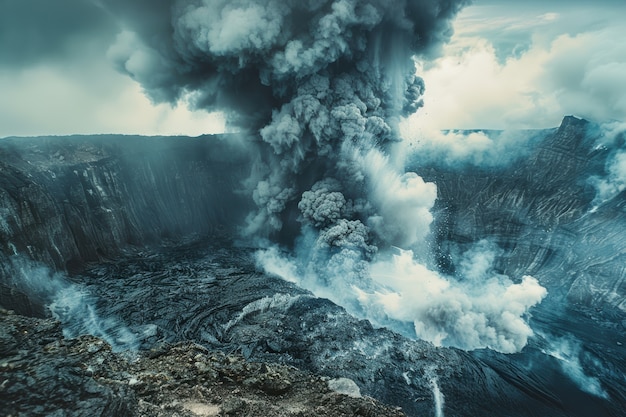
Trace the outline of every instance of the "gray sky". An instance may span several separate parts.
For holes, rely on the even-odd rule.
[[[190,113],[182,102],[175,109],[167,104],[153,105],[143,94],[140,85],[124,74],[118,73],[108,56],[110,49],[122,29],[115,20],[90,0],[0,0],[0,136],[90,133],[185,134],[194,135],[222,131],[224,123],[219,115],[212,115],[202,111]]]
[[[600,1],[528,1],[522,2],[477,0],[457,17],[452,42],[444,48],[444,55],[434,61],[419,62],[418,72],[426,81],[426,106],[404,124],[408,129],[435,128],[464,128],[545,127],[558,125],[564,114],[572,114],[600,121],[615,119],[626,120],[626,19],[626,0]],[[116,72],[109,56],[122,27],[90,0],[0,0],[0,136],[85,133],[197,134],[221,131],[224,127],[221,115],[187,111],[184,101],[174,108],[166,104],[154,105],[144,96],[139,85],[126,75]]]

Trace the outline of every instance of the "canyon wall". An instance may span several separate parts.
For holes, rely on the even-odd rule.
[[[231,136],[177,137],[142,137],[104,135],[64,137],[8,138],[0,141],[0,294],[6,302],[16,270],[15,259],[23,256],[60,271],[77,272],[84,263],[110,258],[129,246],[142,246],[165,239],[179,240],[185,238],[219,234],[235,235],[252,205],[251,197],[242,191],[253,167],[256,149],[252,141]],[[605,176],[611,149],[597,146],[600,130],[590,122],[567,116],[559,128],[539,132],[541,138],[525,156],[506,166],[489,168],[473,167],[460,169],[424,164],[407,167],[437,185],[438,193],[433,230],[439,267],[445,272],[454,273],[455,266],[449,262],[449,251],[466,249],[481,239],[489,239],[504,251],[496,263],[497,270],[516,279],[526,274],[535,276],[551,292],[547,303],[566,300],[588,310],[612,308],[626,312],[626,273],[623,267],[626,243],[623,192],[593,210],[592,205],[596,192],[589,178]]]
[[[248,210],[249,199],[241,192],[242,182],[250,173],[251,143],[244,148],[237,137],[202,136],[198,138],[176,137],[143,137],[103,135],[95,136],[8,138],[0,140],[0,300],[8,307],[16,307],[12,299],[23,300],[15,283],[19,278],[19,260],[25,258],[59,271],[74,272],[80,270],[85,263],[110,258],[131,246],[141,247],[165,239],[178,240],[192,236],[233,235]]]
[[[476,167],[461,169],[437,166],[410,167],[426,179],[437,183],[438,193],[436,224],[433,228],[441,267],[451,273],[455,273],[455,265],[450,264],[447,255],[454,250],[464,250],[483,238],[493,242],[504,251],[496,259],[496,270],[508,276],[519,278],[526,274],[534,276],[548,289],[549,295],[543,304],[561,305],[566,300],[571,306],[588,311],[617,309],[623,313],[626,309],[626,273],[623,268],[626,244],[626,217],[624,213],[626,202],[623,191],[594,209],[595,189],[592,185],[592,179],[605,177],[611,149],[598,145],[602,132],[597,125],[570,116],[565,118],[559,128],[540,132],[540,139],[532,149],[509,165],[498,167]]]

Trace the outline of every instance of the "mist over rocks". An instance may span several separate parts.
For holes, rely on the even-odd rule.
[[[544,303],[560,305],[564,299],[576,300],[578,309],[608,311],[609,305],[623,311],[623,274],[612,268],[625,242],[621,239],[623,195],[617,194],[598,207],[597,203],[602,191],[595,185],[601,177],[608,181],[613,177],[613,157],[622,152],[623,144],[618,138],[624,134],[614,128],[620,124],[602,125],[567,115],[559,128],[542,131],[543,137],[530,152],[526,150],[507,167],[479,166],[471,170],[454,167],[442,168],[446,163],[440,160],[414,164],[413,168],[427,180],[437,182],[439,194],[434,210],[438,213],[434,228],[437,234],[436,243],[444,249],[438,263],[443,271],[466,273],[466,264],[456,253],[462,253],[478,239],[486,239],[500,248],[491,264],[495,271],[513,277],[529,274],[536,277],[549,291]],[[585,285],[575,285],[576,291],[568,287],[584,276]],[[590,268],[603,270],[591,278]]]
[[[236,192],[247,175],[253,146],[241,147],[239,137],[230,135],[228,142],[219,137],[181,138],[160,138],[103,135],[91,136],[28,138],[7,138],[0,140],[0,258],[1,283],[8,284],[17,279],[12,258],[21,256],[61,271],[78,272],[86,263],[115,257],[126,248],[190,236],[234,234],[252,203]]]

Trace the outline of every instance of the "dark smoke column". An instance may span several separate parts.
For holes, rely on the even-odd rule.
[[[307,227],[319,232],[320,245],[358,249],[367,258],[374,249],[371,244],[410,245],[423,236],[431,220],[429,211],[436,194],[435,188],[415,175],[402,175],[390,165],[385,154],[387,144],[395,140],[398,118],[414,112],[422,105],[423,81],[415,75],[414,54],[431,54],[451,36],[450,20],[465,2],[460,0],[166,0],[100,0],[101,4],[118,16],[126,29],[108,53],[119,69],[137,80],[154,101],[175,103],[183,99],[196,108],[226,111],[231,124],[250,132],[258,132],[265,146],[264,153],[255,172],[253,197],[259,210],[249,216],[246,232],[253,235],[273,235],[285,226],[285,219],[295,218],[293,211],[300,207],[299,221]]]

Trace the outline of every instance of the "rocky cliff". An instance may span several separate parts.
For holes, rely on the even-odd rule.
[[[78,270],[83,263],[113,256],[129,246],[140,246],[165,239],[212,234],[233,234],[251,205],[250,198],[237,192],[250,172],[254,148],[240,146],[241,141],[221,137],[175,138],[105,137],[11,138],[0,140],[0,282],[5,292],[13,269],[11,258],[18,254],[64,271]],[[624,200],[621,194],[592,211],[595,192],[588,178],[605,173],[609,150],[597,146],[598,128],[583,120],[567,116],[558,129],[544,131],[544,139],[524,158],[507,167],[455,170],[437,166],[415,166],[409,167],[438,186],[436,238],[441,249],[440,268],[454,270],[446,259],[449,246],[461,246],[486,238],[505,249],[505,256],[499,257],[499,269],[509,276],[536,275],[553,296],[566,297],[569,301],[591,309],[610,306],[626,312],[626,273],[621,267],[626,238],[620,231],[624,229]]]
[[[482,238],[492,241],[505,251],[497,260],[498,271],[516,278],[526,274],[536,276],[550,292],[545,304],[567,300],[571,305],[590,313],[596,310],[608,312],[614,308],[617,315],[626,312],[626,271],[622,268],[626,237],[625,196],[623,192],[596,209],[593,204],[596,192],[590,180],[595,176],[605,176],[610,149],[598,145],[601,133],[599,127],[584,120],[568,116],[559,128],[542,132],[542,139],[524,157],[505,167],[487,168],[478,167],[461,170],[437,166],[412,166],[418,173],[438,186],[436,237],[437,244],[442,247],[440,265],[452,271],[454,267],[445,256],[452,247],[463,247]]]
[[[235,224],[241,224],[249,202],[236,191],[242,188],[241,181],[249,175],[251,154],[240,146],[236,137],[228,141],[216,136],[194,138],[160,137],[101,136],[9,138],[0,140],[0,300],[14,308],[23,308],[25,300],[15,305],[10,300],[20,296],[15,276],[20,273],[15,258],[24,257],[60,271],[77,271],[87,262],[100,260],[115,256],[128,247],[143,246],[166,239],[179,239],[184,237],[234,233]]]

